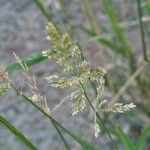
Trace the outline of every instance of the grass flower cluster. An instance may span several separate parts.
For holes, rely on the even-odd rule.
[[[76,45],[73,44],[70,37],[67,33],[63,34],[61,34],[57,28],[51,23],[48,23],[47,27],[46,25],[47,39],[48,41],[52,47],[52,51],[48,50],[42,52],[43,56],[48,58],[51,61],[53,61],[57,63],[62,67],[64,71],[64,75],[63,76],[59,75],[51,75],[47,77],[45,78],[52,87],[63,89],[69,88],[73,89],[69,96],[70,100],[71,100],[75,101],[72,107],[72,116],[76,115],[85,108],[88,102],[90,103],[90,104],[94,109],[94,121],[95,137],[97,137],[100,131],[99,123],[97,116],[97,112],[116,112],[121,113],[131,109],[135,107],[135,105],[131,104],[133,103],[124,105],[121,103],[115,103],[113,106],[107,107],[102,108],[102,107],[106,101],[101,101],[101,96],[104,90],[104,85],[105,83],[104,76],[106,72],[103,68],[99,67],[94,70],[92,68],[91,63],[86,61],[82,59],[81,52],[80,48]],[[97,92],[95,100],[91,102],[88,97],[88,93],[86,93],[87,85],[89,81],[93,83]],[[95,103],[96,104],[95,109],[94,107]]]

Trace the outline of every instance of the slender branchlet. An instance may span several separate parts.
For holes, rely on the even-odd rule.
[[[42,95],[41,94],[39,89],[37,85],[36,79],[34,75],[35,74],[30,74],[29,70],[26,64],[22,62],[20,58],[13,52],[14,55],[18,63],[19,63],[23,70],[23,74],[26,81],[33,95],[32,95],[31,99],[35,102],[39,104],[46,112],[50,113],[50,110],[47,104],[46,97]]]

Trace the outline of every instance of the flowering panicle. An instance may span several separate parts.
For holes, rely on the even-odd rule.
[[[90,80],[98,86],[96,86],[97,94],[97,100],[100,98],[104,90],[104,85],[105,83],[104,76],[106,73],[104,69],[99,67],[100,68],[98,68],[90,74]]]
[[[82,61],[81,51],[79,47],[75,45],[73,45],[71,40],[68,34],[67,33],[63,34],[61,34],[57,28],[51,23],[49,23],[46,27],[47,35],[48,33],[47,39],[49,43],[53,46],[52,50],[44,51],[42,52],[43,56],[48,58],[48,59],[56,62],[61,65],[64,69],[66,74],[69,74],[69,76],[65,76],[52,75],[48,77],[46,77],[46,80],[54,87],[63,89],[73,87],[74,90],[70,94],[69,98],[74,101],[74,103],[72,107],[72,116],[77,115],[78,112],[83,110],[86,106],[87,94],[86,96],[84,88],[80,85],[82,85],[86,87],[87,83],[89,80],[95,84],[96,88],[97,96],[95,100],[97,106],[95,108],[94,117],[94,121],[95,137],[97,137],[100,131],[100,128],[98,123],[97,112],[102,111],[109,112],[107,111],[114,112],[124,112],[131,109],[132,107],[133,109],[135,105],[131,104],[124,105],[121,103],[117,103],[112,106],[108,107],[104,107],[107,101],[100,101],[101,96],[104,90],[104,85],[105,83],[104,76],[106,72],[103,68],[96,68],[94,71],[91,67],[91,64],[85,60]]]
[[[100,132],[101,132],[99,125],[97,122],[97,117],[95,112],[94,119],[94,134],[96,138],[98,137]]]
[[[52,86],[56,88],[64,89],[69,88],[73,91],[68,95],[66,99],[70,99],[73,101],[72,110],[72,116],[76,115],[86,107],[86,101],[90,105],[94,112],[94,117],[93,126],[94,124],[95,137],[98,137],[99,133],[101,132],[99,124],[102,123],[99,112],[106,112],[123,113],[132,109],[136,107],[133,103],[127,104],[120,103],[116,103],[110,106],[106,105],[107,100],[100,100],[101,97],[104,90],[104,86],[105,82],[104,77],[105,73],[106,73],[104,69],[99,67],[93,70],[89,61],[83,60],[81,52],[80,47],[73,43],[70,37],[67,33],[63,34],[51,23],[46,26],[47,38],[48,42],[51,44],[52,48],[48,50],[42,52],[43,57],[47,57],[50,61],[54,61],[64,68],[64,76],[53,75],[46,77],[47,82]],[[50,110],[46,101],[46,97],[41,94],[36,81],[35,76],[30,74],[29,70],[26,64],[14,53],[15,58],[23,70],[24,77],[26,81],[29,86],[32,93],[33,94],[31,98],[33,102],[37,103],[44,111],[50,114]],[[3,83],[0,83],[0,96],[4,94],[10,87],[14,87],[5,72],[6,68],[2,65],[0,65],[0,80]],[[96,92],[96,98],[91,102],[86,91],[87,86],[89,81],[93,83]],[[58,108],[59,104],[54,109]]]
[[[31,75],[28,68],[26,64],[22,62],[20,58],[14,53],[13,53],[18,63],[19,63],[23,70],[24,77],[26,80],[27,84],[28,84],[33,95],[31,98],[31,99],[42,107],[46,112],[50,113],[50,111],[47,104],[46,98],[40,94],[40,91],[37,85],[37,83],[34,75]]]
[[[81,55],[80,48],[77,46],[72,44],[71,38],[70,37],[67,33],[63,34],[61,34],[57,28],[51,23],[50,23],[46,26],[47,38],[48,42],[53,46],[53,50],[51,52],[50,50],[44,51],[42,52],[43,56],[48,58],[48,59],[56,62],[61,65],[64,69],[64,71],[70,71],[74,69],[74,63],[76,63],[76,61],[80,61],[81,59]],[[72,62],[72,60],[75,60],[75,62]]]

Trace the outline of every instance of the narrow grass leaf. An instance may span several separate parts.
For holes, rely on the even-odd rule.
[[[145,36],[144,27],[142,19],[143,13],[142,15],[141,1],[142,0],[137,0],[138,13],[139,15],[138,14],[139,19],[139,23],[141,36],[142,47],[143,55],[144,60],[147,61],[147,49],[145,40]]]
[[[125,148],[125,150],[135,150],[134,143],[132,143],[132,142],[124,132],[121,128],[116,128],[114,132],[119,139],[120,139],[123,144]]]
[[[47,58],[43,56],[41,52],[37,53],[36,53],[26,57],[22,58],[22,63],[26,64],[28,66],[36,64],[46,59]],[[19,63],[17,62],[13,62],[15,63],[11,63],[6,66],[6,71],[10,72],[14,71],[18,69],[21,69],[21,67]]]
[[[150,0],[145,0],[145,11],[146,11],[149,16],[150,14]]]
[[[24,144],[31,150],[38,150],[24,135],[19,131],[10,123],[2,116],[0,116],[0,124],[10,131],[13,135],[15,135],[18,140],[19,138],[19,142],[20,141]]]

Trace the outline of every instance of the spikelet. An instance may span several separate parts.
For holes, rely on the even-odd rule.
[[[86,104],[86,100],[83,90],[79,88],[80,89],[78,89],[75,91],[71,93],[71,100],[74,100],[75,101],[72,107],[72,116],[75,116],[76,115],[85,108]]]
[[[94,135],[96,139],[99,135],[101,131],[100,128],[99,124],[97,122],[97,118],[95,113],[94,118]]]
[[[97,92],[97,100],[100,98],[104,90],[104,86],[105,82],[104,77],[105,73],[106,73],[104,69],[100,68],[97,68],[95,71],[91,72],[90,76],[90,80],[95,83]]]
[[[3,81],[6,75],[5,71],[6,69],[4,65],[0,65],[0,81]]]
[[[0,86],[0,96],[1,96],[10,88],[10,84],[8,83],[1,83]]]
[[[136,107],[133,103],[123,105],[125,104],[122,103],[115,103],[115,104],[111,106],[111,107],[106,109],[105,111],[113,112],[118,113],[123,113],[132,109]]]

